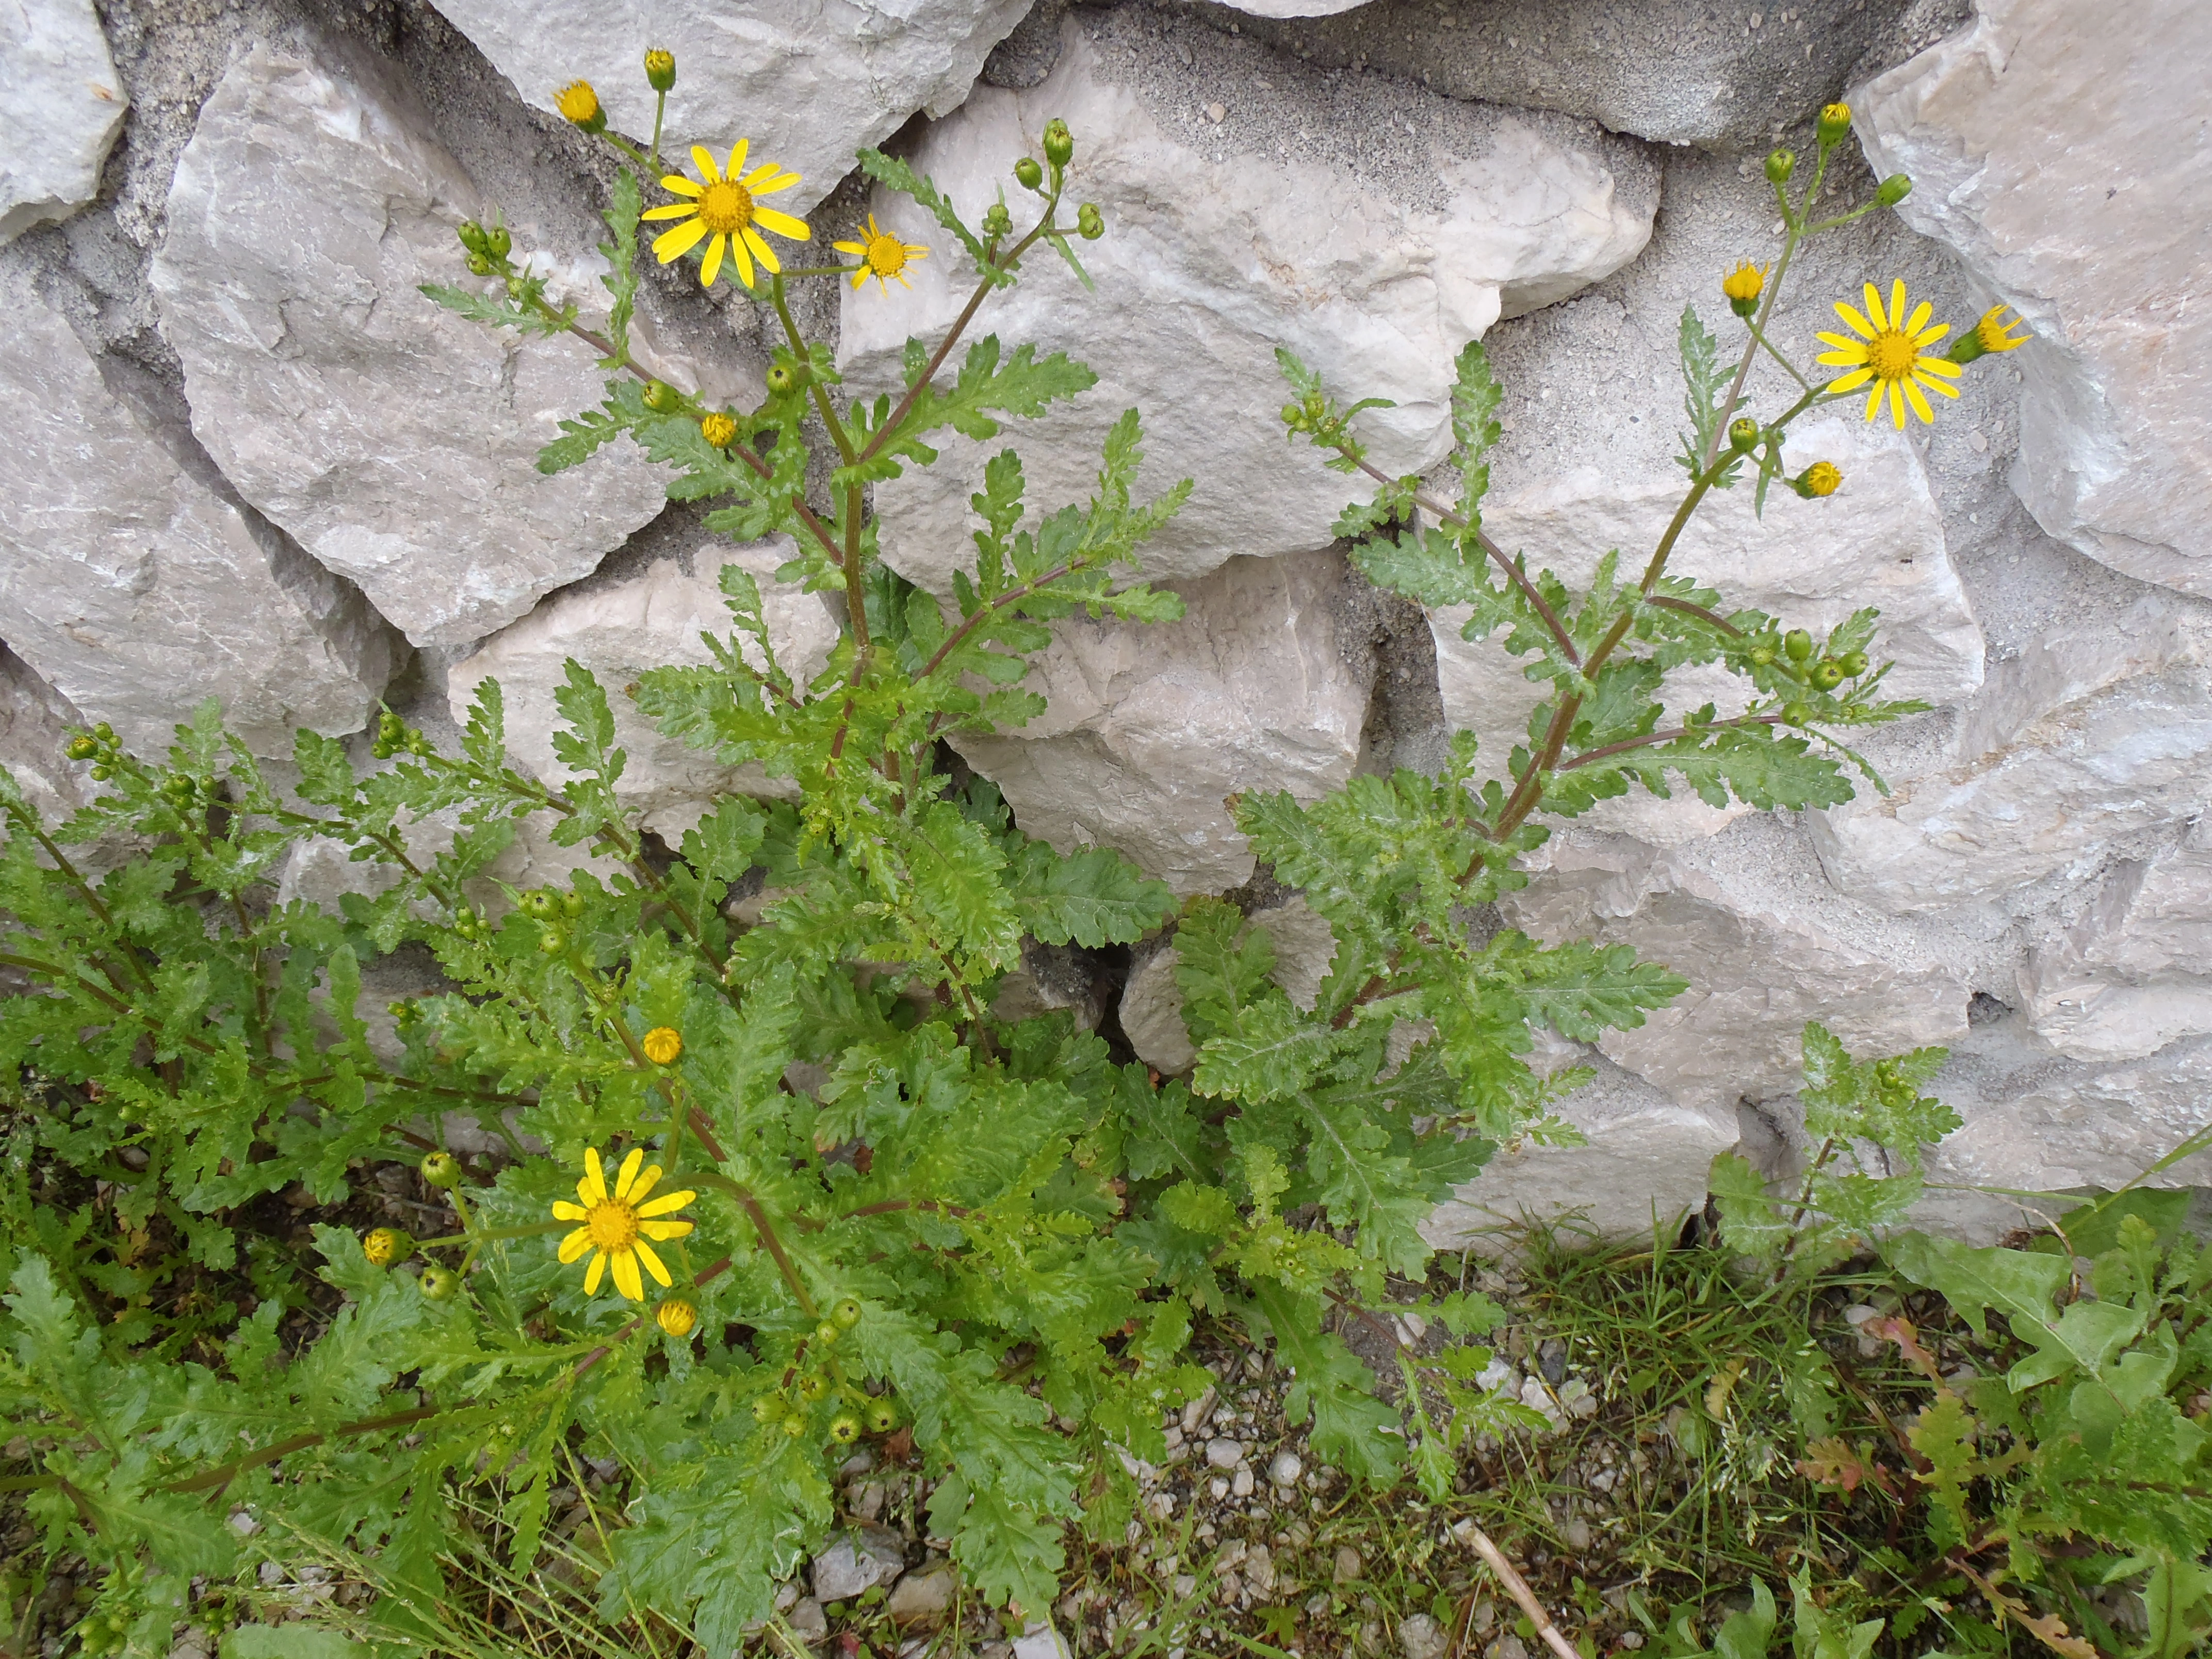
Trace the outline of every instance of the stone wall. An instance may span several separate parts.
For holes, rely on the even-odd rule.
[[[1082,494],[1103,426],[1131,404],[1145,411],[1154,482],[1194,477],[1190,507],[1146,556],[1190,610],[1166,629],[1071,622],[1040,669],[1052,711],[1022,732],[963,747],[1036,835],[1116,845],[1186,893],[1229,892],[1277,937],[1285,987],[1310,995],[1332,950],[1325,927],[1255,863],[1221,803],[1243,787],[1320,794],[1361,769],[1434,765],[1453,726],[1508,747],[1533,694],[1496,651],[1358,580],[1327,533],[1343,486],[1279,436],[1273,348],[1289,343],[1340,389],[1394,399],[1371,419],[1376,458],[1395,471],[1440,461],[1450,355],[1480,337],[1509,390],[1489,528],[1565,574],[1650,538],[1671,507],[1680,307],[1718,314],[1717,274],[1777,245],[1757,159],[1838,94],[1859,113],[1849,174],[1913,173],[1910,200],[1811,247],[1776,326],[1800,343],[1864,276],[1900,277],[1956,325],[2002,301],[2033,325],[2033,344],[1974,374],[1932,430],[1826,419],[1804,437],[1848,475],[1830,501],[1718,502],[1677,561],[1746,602],[1818,624],[1878,602],[1899,689],[1937,707],[1869,745],[1893,791],[1802,817],[1644,799],[1607,804],[1535,854],[1532,884],[1477,925],[1625,941],[1684,973],[1692,988],[1643,1029],[1544,1056],[1598,1073],[1567,1105],[1589,1148],[1515,1147],[1435,1224],[1447,1242],[1522,1208],[1583,1208],[1615,1229],[1699,1203],[1711,1154],[1737,1145],[1781,1176],[1802,1155],[1790,1086],[1799,1026],[1817,1016],[1860,1048],[1951,1044],[1943,1089],[1967,1121],[1936,1160],[1937,1180],[2037,1190],[2121,1181],[2212,1116],[2212,13],[2196,0],[2140,0],[2124,27],[2087,0],[679,0],[659,9],[553,0],[29,0],[0,20],[0,374],[13,441],[0,448],[0,755],[57,811],[87,787],[58,746],[68,722],[105,718],[143,747],[210,693],[258,750],[281,757],[294,725],[357,734],[380,698],[436,727],[491,673],[507,687],[519,757],[550,771],[550,691],[568,654],[609,675],[693,654],[720,562],[754,568],[794,653],[826,650],[835,619],[772,580],[777,548],[720,549],[634,450],[549,479],[530,464],[560,416],[597,396],[586,351],[501,340],[436,310],[415,285],[464,279],[452,225],[495,205],[564,292],[591,307],[605,159],[548,111],[557,82],[589,75],[626,131],[650,125],[638,56],[665,43],[681,59],[672,132],[722,145],[743,133],[805,173],[804,205],[839,231],[871,207],[919,241],[938,238],[844,171],[856,145],[890,143],[972,205],[1054,114],[1079,132],[1084,191],[1106,210],[1096,298],[1042,266],[990,325],[1089,359],[1099,389],[1019,435],[1037,497]],[[721,398],[757,398],[767,358],[746,302],[650,272],[639,330],[660,373]],[[1165,937],[1113,963],[1055,963],[1036,997],[1075,1006],[1166,1072],[1188,1065]],[[908,294],[818,290],[811,302],[858,386],[889,381],[905,336],[941,325],[961,302],[955,260],[938,257]],[[941,468],[882,489],[887,557],[926,587],[948,585],[980,457],[957,439]],[[625,787],[672,838],[714,788],[766,786],[638,732]],[[1925,1218],[1985,1236],[2020,1218],[2002,1199],[1938,1190]],[[326,893],[345,872],[302,866],[286,890]]]

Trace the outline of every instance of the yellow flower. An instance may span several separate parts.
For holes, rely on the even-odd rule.
[[[596,132],[605,126],[605,118],[594,89],[588,82],[579,78],[556,94],[556,104],[560,114],[571,123],[589,131]]]
[[[1764,270],[1747,260],[1741,262],[1735,270],[1723,277],[1722,286],[1724,295],[1734,304],[1758,300],[1764,289]]]
[[[655,1312],[655,1319],[659,1328],[670,1336],[680,1340],[689,1336],[696,1326],[697,1312],[694,1304],[685,1297],[671,1297],[661,1302]]]
[[[641,215],[646,220],[687,220],[656,238],[653,247],[661,264],[670,263],[706,239],[708,245],[700,271],[702,285],[711,287],[719,274],[726,251],[735,259],[740,281],[749,289],[753,286],[755,259],[770,273],[781,271],[780,261],[760,232],[764,228],[799,242],[811,240],[811,229],[801,219],[759,204],[758,198],[785,190],[800,182],[800,175],[765,162],[742,176],[749,141],[740,139],[729,153],[726,173],[717,170],[713,155],[702,147],[694,145],[691,154],[701,177],[698,182],[679,174],[663,178],[663,187],[689,199],[651,209]]]
[[[387,1267],[411,1254],[413,1246],[411,1238],[399,1230],[381,1226],[365,1234],[362,1243],[364,1256],[373,1266]]]
[[[2016,314],[2007,320],[2002,314],[2009,308],[2000,304],[1986,312],[1976,325],[1974,334],[1984,353],[2002,352],[2014,349],[2033,336]],[[2023,331],[2014,337],[2008,331],[2016,326]]]
[[[643,64],[649,83],[657,92],[665,93],[673,88],[676,73],[676,63],[672,53],[664,49],[650,49],[644,55]]]
[[[658,1065],[669,1065],[680,1055],[684,1046],[679,1033],[672,1028],[663,1026],[650,1030],[642,1038],[641,1046],[647,1059]],[[734,423],[726,416],[708,416],[701,421],[702,434],[718,447],[729,441],[727,434],[718,439],[708,425],[711,422],[720,422],[730,429],[729,435],[734,435]]]
[[[686,1189],[645,1200],[663,1172],[655,1165],[639,1172],[644,1152],[635,1147],[624,1158],[611,1194],[605,1183],[597,1149],[586,1150],[586,1174],[577,1186],[580,1204],[557,1200],[551,1208],[556,1219],[583,1223],[561,1241],[557,1258],[565,1265],[596,1251],[585,1278],[586,1294],[596,1294],[610,1261],[617,1289],[629,1300],[643,1301],[640,1261],[664,1288],[672,1284],[669,1273],[645,1240],[665,1242],[686,1237],[693,1229],[692,1222],[658,1219],[689,1205],[696,1194]]]
[[[1841,301],[1834,304],[1838,314],[1863,337],[1858,341],[1839,334],[1823,332],[1817,337],[1837,349],[1819,357],[1820,363],[1849,368],[1826,388],[1832,393],[1849,392],[1873,381],[1863,416],[1872,421],[1887,391],[1895,426],[1903,428],[1907,402],[1923,422],[1932,422],[1933,416],[1923,388],[1954,398],[1959,392],[1949,382],[1960,375],[1960,368],[1944,358],[1920,355],[1920,348],[1934,343],[1949,331],[1948,325],[1929,325],[1931,307],[1924,301],[1907,317],[1906,285],[1901,280],[1893,282],[1887,312],[1874,284],[1864,284],[1865,316]]]
[[[832,245],[838,251],[856,256],[862,263],[853,271],[853,287],[858,290],[872,275],[878,279],[880,289],[887,292],[887,279],[896,278],[910,289],[904,270],[907,264],[927,256],[927,246],[908,245],[880,228],[872,213],[862,240],[856,242],[836,242]]]
[[[1812,465],[1802,477],[1805,490],[1812,497],[1824,497],[1834,494],[1842,481],[1842,473],[1832,462],[1820,461]]]

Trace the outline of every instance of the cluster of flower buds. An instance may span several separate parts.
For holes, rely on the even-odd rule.
[[[1307,433],[1324,447],[1340,442],[1346,434],[1346,423],[1343,416],[1331,413],[1326,398],[1319,392],[1309,392],[1300,402],[1285,404],[1280,410],[1280,417],[1291,433]]]
[[[526,915],[541,923],[540,951],[548,956],[558,956],[568,949],[569,939],[562,923],[580,916],[586,905],[581,894],[574,891],[557,892],[550,889],[533,889],[519,896],[516,907]]]
[[[380,761],[402,752],[428,757],[435,751],[419,729],[409,727],[398,715],[386,709],[380,713],[372,744],[372,755]]]
[[[92,761],[89,776],[94,781],[106,782],[123,761],[124,756],[114,730],[108,722],[99,722],[89,732],[81,732],[70,740],[65,751],[72,761]]]
[[[1775,669],[1789,678],[1824,693],[1834,690],[1845,678],[1856,678],[1868,672],[1869,663],[1865,652],[1854,649],[1836,656],[1823,653],[1815,658],[1815,643],[1808,630],[1796,628],[1782,636],[1778,651],[1772,642],[1763,642],[1753,647],[1748,657],[1757,667]],[[1791,724],[1802,724],[1809,717],[1805,704],[1793,702],[1784,708],[1784,718]]]
[[[865,1433],[886,1434],[897,1426],[900,1413],[891,1395],[874,1395],[833,1376],[831,1362],[840,1338],[862,1320],[863,1310],[856,1298],[847,1297],[839,1300],[811,1334],[805,1352],[809,1365],[799,1372],[782,1392],[762,1395],[754,1401],[752,1409],[756,1420],[765,1425],[780,1425],[787,1435],[795,1437],[806,1434],[819,1407],[836,1392],[839,1407],[826,1426],[830,1440],[840,1445],[850,1444]]]
[[[473,220],[464,221],[457,228],[457,236],[468,255],[468,267],[472,274],[482,276],[507,274],[513,244],[510,232],[501,224],[488,228]]]

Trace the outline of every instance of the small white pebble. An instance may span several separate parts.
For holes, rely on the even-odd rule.
[[[1285,1449],[1277,1452],[1269,1463],[1268,1473],[1271,1482],[1276,1486],[1288,1487],[1295,1485],[1304,1472],[1303,1461],[1292,1451]]]
[[[1209,1481],[1208,1489],[1212,1497],[1218,1501],[1225,1498],[1230,1493],[1230,1481],[1224,1478],[1216,1477]]]
[[[1245,1454],[1242,1443],[1233,1439],[1217,1438],[1209,1442],[1206,1449],[1206,1460],[1211,1467],[1221,1469],[1233,1468],[1243,1461]]]
[[[1249,1498],[1254,1491],[1255,1484],[1253,1474],[1249,1467],[1241,1467],[1237,1469],[1231,1480],[1231,1492],[1237,1499]]]
[[[1225,118],[1227,112],[1225,106],[1217,102],[1206,106],[1205,112],[1207,119],[1216,125],[1221,124]]]

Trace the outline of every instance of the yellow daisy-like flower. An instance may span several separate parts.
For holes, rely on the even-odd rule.
[[[612,1193],[608,1190],[597,1149],[586,1150],[586,1174],[578,1185],[579,1203],[557,1200],[551,1208],[556,1219],[583,1223],[561,1241],[557,1258],[564,1264],[573,1263],[588,1252],[595,1252],[586,1275],[585,1293],[594,1295],[611,1261],[616,1287],[630,1301],[644,1300],[640,1261],[663,1288],[673,1284],[666,1269],[646,1240],[665,1242],[685,1237],[694,1230],[692,1222],[659,1219],[692,1203],[696,1193],[685,1189],[647,1200],[647,1195],[663,1173],[657,1165],[639,1171],[645,1153],[635,1147],[623,1161]]]
[[[1763,291],[1765,270],[1747,259],[1741,262],[1735,270],[1723,276],[1722,286],[1724,295],[1732,301],[1757,300]]]
[[[660,1026],[649,1030],[641,1041],[641,1047],[647,1058],[657,1065],[668,1065],[682,1054],[683,1044],[680,1034],[673,1028]],[[702,433],[707,428],[707,419],[702,421]],[[710,442],[714,441],[714,434],[708,434]]]
[[[1840,470],[1832,463],[1824,460],[1814,464],[1802,474],[1802,481],[1806,492],[1812,497],[1826,497],[1835,493],[1843,480]]]
[[[557,91],[555,100],[556,107],[562,117],[573,124],[591,131],[596,131],[605,125],[604,117],[595,90],[587,81],[579,79]]]
[[[1844,392],[1873,381],[1863,418],[1873,420],[1887,391],[1895,426],[1903,428],[1907,403],[1923,422],[1932,422],[1933,415],[1923,387],[1956,398],[1958,388],[1948,383],[1960,375],[1960,368],[1946,359],[1922,355],[1920,350],[1948,332],[1948,325],[1929,325],[1930,306],[1923,301],[1907,318],[1907,293],[1903,281],[1893,281],[1887,311],[1874,283],[1864,284],[1865,315],[1842,301],[1834,302],[1837,313],[1863,337],[1862,340],[1823,331],[1817,337],[1836,349],[1816,361],[1849,369],[1826,386],[1830,392]]]
[[[2033,337],[2032,332],[2016,313],[2008,319],[2003,314],[2009,307],[2000,305],[1988,310],[1976,325],[1974,334],[1984,354],[2012,350]],[[2015,336],[2008,331],[2016,326],[2023,331]]]
[[[887,293],[887,279],[896,278],[910,289],[911,285],[903,273],[908,264],[927,256],[927,246],[906,244],[881,228],[871,213],[862,240],[832,244],[836,250],[854,255],[862,262],[853,272],[853,287],[858,290],[872,275],[878,280],[879,289]]]
[[[691,154],[701,177],[697,181],[679,174],[663,178],[662,187],[688,199],[648,210],[641,216],[647,220],[686,220],[654,240],[653,249],[661,264],[671,263],[706,239],[708,245],[700,270],[702,286],[711,287],[720,273],[726,252],[735,259],[740,281],[749,289],[754,285],[754,260],[771,273],[781,271],[780,261],[760,232],[764,229],[798,241],[811,240],[811,229],[800,219],[760,204],[759,198],[779,192],[800,182],[800,176],[768,162],[744,173],[749,141],[740,139],[730,151],[726,172],[717,169],[713,155],[703,147],[693,146]]]

